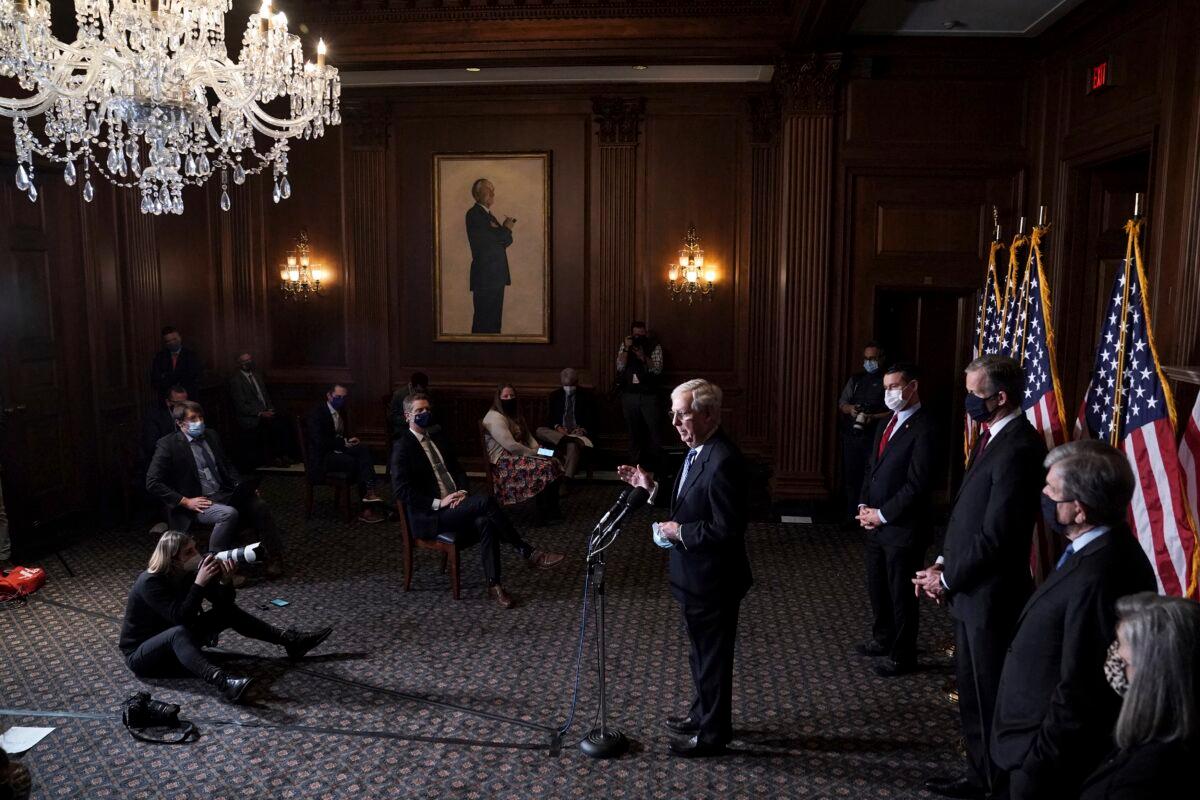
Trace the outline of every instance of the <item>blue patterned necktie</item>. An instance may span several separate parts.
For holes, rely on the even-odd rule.
[[[1056,564],[1055,570],[1060,569],[1073,554],[1074,550],[1073,543],[1066,548]]]
[[[679,489],[677,493],[677,497],[681,494],[685,486],[690,468],[698,452],[696,449],[690,449],[685,459],[679,484]]]

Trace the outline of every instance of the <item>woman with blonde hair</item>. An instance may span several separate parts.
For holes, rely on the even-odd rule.
[[[247,637],[284,646],[289,657],[296,660],[330,636],[331,626],[317,631],[282,630],[254,617],[237,606],[231,580],[237,567],[232,559],[217,559],[213,553],[202,557],[190,535],[169,530],[159,538],[145,571],[138,576],[129,594],[118,645],[130,670],[140,678],[178,676],[181,670],[202,679],[217,688],[229,702],[239,702],[252,679],[233,675],[209,663],[201,648],[215,644],[218,634],[229,627]],[[205,599],[212,605],[207,612],[201,607]]]
[[[1080,800],[1136,800],[1165,796],[1193,783],[1193,764],[1200,748],[1200,604],[1185,598],[1163,597],[1147,592],[1121,598],[1117,604],[1118,622],[1116,646],[1105,667],[1110,686],[1125,698],[1113,732],[1117,750],[1085,783]]]
[[[563,518],[558,505],[559,483],[565,471],[557,459],[538,455],[538,444],[520,409],[515,388],[510,384],[502,384],[496,390],[492,406],[483,419],[484,439],[495,482],[494,488],[498,501],[504,506],[513,506],[530,499],[535,499],[538,522],[547,522]]]

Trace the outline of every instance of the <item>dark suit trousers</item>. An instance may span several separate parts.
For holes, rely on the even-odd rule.
[[[732,695],[734,652],[740,601],[724,605],[706,605],[682,604],[682,610],[691,645],[690,652],[690,664],[696,693],[689,715],[699,723],[698,741],[712,744],[726,744],[732,740]]]
[[[351,479],[356,479],[360,493],[364,494],[377,483],[377,479],[374,470],[374,463],[369,448],[362,444],[331,453],[326,458],[326,472],[340,472],[348,474]]]
[[[889,655],[899,664],[915,663],[919,613],[919,601],[913,590],[912,578],[923,566],[924,548],[917,546],[899,547],[882,545],[872,538],[866,540],[865,557],[867,587],[873,613],[872,637],[889,650]]]
[[[501,333],[505,285],[494,288],[482,288],[473,290],[474,314],[471,332],[476,334]]]
[[[956,619],[955,624],[956,654],[956,675],[962,731],[966,745],[970,779],[978,786],[985,789],[993,785],[997,778],[989,753],[992,724],[1001,672],[1011,636],[1009,631],[998,631],[966,624]]]
[[[640,465],[650,471],[656,471],[663,468],[663,455],[661,447],[661,418],[657,396],[653,393],[642,393],[626,391],[621,394],[623,412],[630,438],[631,451],[630,457],[633,464]]]
[[[279,631],[267,623],[251,615],[234,604],[223,607],[216,607],[200,614],[195,624],[190,626],[178,625],[161,632],[143,642],[126,656],[126,664],[134,674],[141,678],[176,677],[183,671],[204,679],[213,666],[200,650],[223,630],[231,628],[245,637],[278,644],[282,642]]]
[[[467,498],[456,507],[437,511],[438,531],[456,533],[456,544],[462,550],[477,543],[481,545],[482,566],[489,585],[499,584],[501,575],[500,544],[505,543],[514,547],[522,558],[528,558],[534,549],[522,539],[495,498],[491,496],[479,495]]]

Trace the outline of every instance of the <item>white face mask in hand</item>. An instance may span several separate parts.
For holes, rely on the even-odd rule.
[[[906,402],[903,396],[903,388],[897,388],[893,389],[889,389],[885,391],[884,402],[888,409],[897,412],[905,407]]]

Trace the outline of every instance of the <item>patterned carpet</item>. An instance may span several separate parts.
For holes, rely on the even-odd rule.
[[[463,599],[455,602],[432,554],[417,552],[413,590],[405,595],[394,524],[344,526],[323,497],[311,522],[299,510],[300,483],[293,477],[268,477],[262,490],[289,534],[289,578],[241,590],[242,606],[280,625],[336,625],[333,637],[299,666],[276,659],[279,650],[226,632],[220,646],[235,652],[232,668],[260,678],[250,706],[230,707],[199,681],[164,680],[149,687],[156,698],[180,704],[202,729],[200,742],[168,748],[135,742],[120,725],[119,710],[126,697],[145,686],[127,671],[114,644],[126,594],[155,540],[145,531],[115,530],[80,536],[64,553],[75,578],[51,557],[44,561],[51,578],[33,602],[0,608],[0,705],[7,709],[89,712],[100,719],[0,716],[0,730],[12,725],[55,725],[59,729],[21,759],[33,775],[35,798],[732,798],[921,798],[923,777],[956,766],[957,715],[940,693],[949,668],[939,650],[950,629],[941,610],[924,608],[922,672],[895,679],[879,679],[851,648],[867,629],[861,550],[855,535],[817,526],[753,524],[748,545],[757,583],[743,606],[735,687],[735,753],[719,759],[688,761],[668,757],[662,719],[687,709],[690,685],[682,624],[665,582],[665,556],[650,542],[649,521],[663,512],[642,510],[609,552],[609,719],[634,739],[633,752],[617,761],[592,761],[575,748],[595,715],[594,651],[589,631],[578,713],[560,754],[551,754],[551,731],[562,724],[569,708],[582,585],[583,533],[617,493],[614,485],[585,486],[564,501],[567,522],[526,532],[531,543],[568,553],[568,562],[552,572],[535,572],[506,552],[504,581],[521,605],[507,612],[486,603],[477,551],[464,553]],[[285,609],[267,604],[273,597],[290,601]]]

